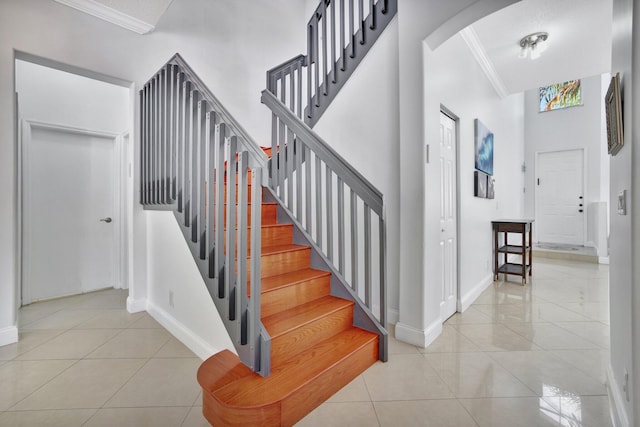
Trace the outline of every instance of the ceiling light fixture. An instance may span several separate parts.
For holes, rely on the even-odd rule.
[[[538,32],[526,36],[521,39],[519,43],[521,47],[521,51],[519,55],[520,58],[526,58],[528,57],[532,60],[538,59],[543,51],[546,50],[547,45],[544,43],[548,38],[548,33],[544,32]]]

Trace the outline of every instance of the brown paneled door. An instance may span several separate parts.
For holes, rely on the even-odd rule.
[[[536,190],[536,219],[537,241],[547,243],[557,243],[579,245],[584,245],[584,231],[586,207],[584,196],[584,153],[582,149],[538,153],[536,169],[537,173],[535,186]]]
[[[456,197],[457,189],[457,147],[456,124],[455,120],[441,111],[440,120],[440,176],[441,180],[440,205],[440,250],[442,270],[441,297],[440,311],[442,320],[446,320],[456,312],[458,295],[457,274],[457,201]]]

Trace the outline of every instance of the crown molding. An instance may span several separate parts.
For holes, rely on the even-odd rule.
[[[56,2],[73,8],[98,18],[119,26],[139,34],[145,34],[154,30],[155,26],[106,6],[93,0],[55,0]]]
[[[500,98],[508,97],[509,93],[506,86],[498,74],[493,64],[487,55],[486,51],[473,27],[470,25],[459,32],[474,57],[480,66],[496,92]]]

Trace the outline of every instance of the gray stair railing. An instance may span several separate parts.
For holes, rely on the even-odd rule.
[[[263,90],[262,101],[272,112],[274,119],[272,139],[272,154],[270,168],[269,191],[316,252],[322,258],[323,266],[332,271],[331,293],[356,302],[355,324],[380,335],[379,359],[386,361],[388,356],[386,324],[387,320],[386,239],[385,211],[382,194],[301,120],[292,109],[268,90]]]
[[[141,138],[140,199],[144,209],[173,211],[207,287],[242,362],[263,376],[270,375],[270,338],[260,320],[260,282],[262,182],[268,175],[268,157],[228,112],[181,57],[177,54],[144,85],[140,93]]]
[[[284,103],[311,127],[315,125],[342,87],[393,18],[397,12],[397,0],[322,0],[307,25],[307,56],[299,55],[267,72],[267,89]],[[289,99],[285,99],[284,91],[289,87]]]

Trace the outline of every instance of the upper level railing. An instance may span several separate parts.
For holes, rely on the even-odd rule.
[[[397,0],[322,0],[307,25],[307,56],[299,55],[267,72],[267,89],[284,103],[311,127],[315,125],[323,113],[397,12]]]
[[[268,375],[270,370],[270,338],[260,320],[260,304],[261,216],[263,176],[268,176],[268,158],[262,150],[227,111],[180,56],[176,55],[153,76],[140,92],[141,142],[141,174],[140,199],[145,209],[173,210],[193,256],[241,360],[260,375]]]

